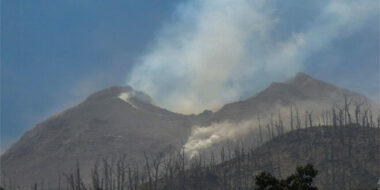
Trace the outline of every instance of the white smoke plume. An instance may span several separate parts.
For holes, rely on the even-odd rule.
[[[311,23],[298,31],[294,31],[281,38],[277,36],[276,25],[287,20],[276,17],[275,10],[282,7],[276,7],[276,1],[260,0],[191,0],[179,5],[175,13],[176,18],[166,24],[156,37],[149,50],[139,60],[130,74],[127,82],[135,88],[151,95],[157,104],[173,111],[184,113],[192,113],[199,112],[205,109],[215,109],[227,102],[234,101],[256,91],[274,80],[281,80],[292,75],[302,69],[308,57],[318,52],[338,38],[360,29],[361,24],[366,19],[377,14],[378,2],[374,0],[366,0],[362,1],[350,0],[321,1],[321,9]]]
[[[254,121],[245,121],[237,123],[230,122],[214,123],[207,127],[195,126],[193,127],[191,135],[188,140],[184,146],[184,150],[187,156],[192,157],[198,154],[202,150],[208,149],[215,144],[220,143],[226,140],[233,140],[245,135],[256,127]]]

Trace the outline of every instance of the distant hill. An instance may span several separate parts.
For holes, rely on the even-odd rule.
[[[310,163],[319,171],[315,181],[316,186],[323,190],[375,188],[380,176],[380,128],[368,127],[362,127],[355,125],[341,127],[312,127],[304,129],[295,130],[279,136],[259,147],[253,150],[239,149],[232,150],[236,156],[232,159],[213,166],[208,159],[201,161],[200,166],[196,164],[189,170],[185,173],[186,179],[183,185],[180,179],[172,180],[164,180],[161,185],[161,189],[168,189],[171,185],[175,184],[175,190],[182,186],[189,190],[202,189],[214,190],[225,189],[239,189],[244,190],[253,188],[255,183],[255,176],[262,171],[267,171],[278,177],[285,177],[293,173],[296,167]],[[220,156],[221,152],[216,152],[216,156]],[[202,166],[202,162],[209,163]]]
[[[142,163],[144,159],[144,152],[155,154],[160,152],[169,153],[174,149],[183,146],[190,137],[194,125],[206,127],[210,124],[226,121],[240,122],[246,120],[255,119],[259,115],[267,115],[282,107],[286,107],[293,104],[298,106],[299,110],[306,109],[317,110],[330,109],[333,104],[341,103],[344,95],[355,101],[366,102],[370,105],[375,104],[362,95],[312,78],[303,73],[299,73],[294,77],[283,83],[274,83],[266,89],[246,100],[225,105],[215,113],[206,111],[198,115],[184,115],[172,112],[154,105],[150,97],[142,92],[138,92],[129,87],[113,87],[94,93],[80,104],[51,117],[35,126],[34,128],[27,132],[0,157],[2,178],[17,184],[28,186],[36,182],[42,182],[57,181],[58,175],[70,171],[78,159],[82,169],[82,173],[88,176],[95,161],[105,157],[112,157],[124,155],[130,163]]]

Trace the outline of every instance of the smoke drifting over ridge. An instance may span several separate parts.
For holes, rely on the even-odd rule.
[[[193,0],[179,5],[174,15],[177,19],[167,23],[157,35],[150,49],[140,59],[130,74],[127,82],[135,88],[151,95],[159,105],[174,111],[184,113],[195,113],[207,109],[215,109],[225,103],[246,96],[245,92],[254,92],[263,86],[275,80],[281,80],[292,75],[302,69],[308,57],[316,53],[336,39],[341,37],[341,30],[347,35],[360,28],[363,21],[377,14],[378,2],[369,0],[363,1],[346,1],[342,0],[330,1],[321,1],[322,6],[309,25],[296,31],[292,31],[279,38],[276,28],[279,23],[286,22],[286,18],[278,18],[276,14],[276,1],[252,0],[211,0],[207,1]]]
[[[291,130],[290,121],[290,106],[283,106],[278,104],[274,104],[274,107],[263,112],[258,115],[253,115],[248,119],[236,122],[231,121],[215,122],[208,126],[193,126],[191,134],[183,147],[186,155],[191,158],[201,153],[210,152],[215,145],[224,145],[225,142],[238,142],[243,139],[249,139],[257,142],[260,138],[259,127],[259,122],[261,126],[263,142],[269,141],[268,132],[268,125],[277,125],[281,117],[284,132]],[[302,127],[310,126],[307,118],[305,122],[306,112],[313,118],[313,126],[317,126],[326,124],[333,125],[331,118],[321,117],[327,113],[331,114],[331,110],[334,105],[340,107],[344,105],[344,98],[336,94],[334,97],[342,100],[332,100],[336,104],[326,102],[316,101],[298,101],[296,104],[292,104],[293,114],[293,127],[296,127],[296,112],[299,112],[299,122]],[[379,114],[378,109],[374,108],[371,103],[361,97],[350,96],[353,105],[362,104],[363,109],[370,109],[369,113],[375,115]],[[352,115],[355,113],[355,107],[351,105],[349,110]],[[277,128],[272,126],[272,130],[274,130],[274,134],[277,134]]]
[[[227,122],[218,123],[214,123],[207,127],[193,126],[192,133],[188,140],[184,146],[184,150],[187,156],[191,158],[199,154],[200,151],[205,150],[218,143],[228,140],[233,140],[248,134],[248,132],[252,131],[257,127],[254,120],[250,120],[248,121],[244,121],[239,123]]]

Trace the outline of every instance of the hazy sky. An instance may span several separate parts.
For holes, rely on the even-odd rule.
[[[127,0],[102,1],[98,0],[3,0],[1,7],[1,152],[37,123],[43,121],[47,117],[79,102],[92,92],[114,85],[123,85],[128,83],[151,94],[158,104],[177,111],[189,112],[247,97],[263,88],[273,81],[279,81],[299,71],[303,71],[315,77],[365,94],[375,99],[379,91],[379,5],[377,0],[354,1],[350,0],[322,1],[300,0],[285,1],[277,0],[243,0],[175,1],[153,0],[149,1]],[[187,107],[186,111],[177,109],[178,104],[188,102],[181,107]],[[218,100],[210,102],[209,99],[223,93]],[[165,101],[172,96],[170,103]],[[152,80],[157,84],[154,89]],[[207,93],[211,86],[212,93]],[[165,77],[161,74],[165,70]]]

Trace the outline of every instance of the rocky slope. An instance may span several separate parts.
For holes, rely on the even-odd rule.
[[[254,150],[234,149],[235,158],[216,165],[202,164],[205,160],[202,160],[200,166],[196,164],[185,173],[185,180],[181,180],[181,172],[178,178],[161,180],[161,189],[186,189],[190,190],[201,189],[215,190],[220,189],[237,189],[246,190],[255,188],[255,176],[264,171],[269,172],[278,178],[284,178],[294,173],[297,166],[303,166],[307,164],[313,164],[314,168],[318,170],[318,174],[313,183],[320,189],[326,190],[347,189],[371,189],[376,187],[379,179],[380,165],[380,128],[370,127],[363,127],[356,125],[350,125],[342,127],[313,127],[292,131],[277,137]],[[146,184],[141,188],[146,190]]]
[[[278,111],[284,108],[289,109],[290,105],[297,106],[301,112],[305,110],[313,111],[315,113],[331,109],[332,105],[344,103],[344,95],[353,103],[365,103],[369,105],[375,105],[372,101],[360,94],[349,90],[338,87],[311,77],[303,73],[298,73],[296,76],[282,83],[273,83],[267,88],[261,92],[251,97],[246,100],[228,104],[223,107],[214,114],[212,120],[218,122],[226,120],[237,121],[246,120],[252,118],[256,118],[259,114],[262,116],[269,115],[272,113],[278,113]]]
[[[35,182],[56,182],[59,174],[67,171],[75,165],[76,160],[79,160],[83,173],[89,173],[95,160],[106,157],[126,155],[131,162],[140,162],[144,151],[149,152],[168,151],[174,146],[179,145],[187,138],[192,124],[186,116],[173,113],[150,104],[144,96],[135,92],[129,87],[111,87],[90,96],[82,103],[48,119],[24,134],[20,140],[1,156],[2,171],[5,177],[12,179],[18,184],[29,185]]]

